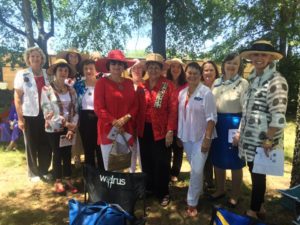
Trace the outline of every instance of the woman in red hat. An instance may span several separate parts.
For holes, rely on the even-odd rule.
[[[112,147],[112,140],[107,137],[113,127],[117,128],[119,132],[126,132],[133,135],[134,126],[133,120],[136,115],[138,106],[135,89],[133,83],[130,79],[124,78],[121,75],[126,68],[132,66],[135,62],[126,59],[122,51],[118,50],[111,50],[106,58],[103,58],[97,61],[96,66],[105,65],[105,68],[101,68],[102,72],[109,72],[108,76],[103,77],[98,80],[95,87],[94,98],[94,110],[98,117],[98,144],[100,144],[103,158],[104,167],[107,171],[109,153]],[[132,143],[133,139],[132,137],[128,142]]]

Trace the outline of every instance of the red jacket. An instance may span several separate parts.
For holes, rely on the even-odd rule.
[[[138,101],[137,96],[134,89],[133,83],[130,79],[126,79],[121,83],[116,83],[110,80],[106,77],[101,77],[97,82],[95,86],[94,99],[94,110],[98,118],[97,129],[98,127],[98,136],[97,140],[98,144],[109,144],[113,142],[107,137],[112,127],[112,123],[115,119],[119,119],[129,113],[132,117],[127,123],[124,127],[126,132],[134,135],[134,119],[135,121],[138,105]]]
[[[169,130],[175,131],[177,128],[177,116],[178,100],[176,97],[176,93],[175,88],[172,82],[163,77],[161,77],[158,81],[154,88],[150,91],[149,80],[146,81],[143,87],[144,93],[144,98],[142,103],[139,109],[139,113],[142,113],[138,122],[138,135],[143,138],[144,130],[144,125],[147,119],[147,114],[150,116],[154,138],[156,141],[159,140],[164,139],[166,135]],[[155,107],[156,98],[158,93],[162,90],[164,85],[166,85],[166,89],[162,99],[161,106],[159,107]]]

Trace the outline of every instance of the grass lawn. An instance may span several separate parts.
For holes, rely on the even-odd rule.
[[[67,204],[69,199],[74,198],[79,200],[83,200],[83,193],[73,195],[61,196],[54,195],[52,184],[41,183],[32,183],[28,180],[26,172],[26,163],[23,146],[14,152],[4,152],[4,145],[0,145],[0,225],[59,225],[68,224],[68,208]],[[209,224],[211,213],[212,203],[205,199],[205,197],[201,198],[199,204],[199,217],[192,219],[185,217],[185,209],[186,205],[185,200],[188,186],[189,172],[189,166],[186,159],[183,164],[182,172],[180,176],[180,181],[175,185],[171,186],[172,203],[166,208],[162,208],[155,199],[151,199],[147,200],[148,212],[147,224],[152,225],[181,225],[186,224],[190,225]],[[266,222],[279,225],[290,225],[293,218],[292,212],[283,209],[280,204],[280,194],[275,190],[280,189],[285,189],[289,187],[295,136],[295,126],[294,122],[288,122],[285,132],[285,173],[283,177],[268,177],[267,181],[266,208],[268,212]],[[243,214],[249,205],[250,191],[250,178],[248,169],[244,167],[244,182],[240,202],[237,208],[232,211]],[[226,198],[214,203],[226,205]],[[228,190],[230,190],[230,182],[227,183]],[[227,173],[228,179],[230,181],[230,173]]]

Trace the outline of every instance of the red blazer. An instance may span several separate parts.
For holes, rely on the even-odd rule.
[[[126,132],[134,135],[134,121],[136,117],[138,105],[138,101],[136,93],[134,89],[133,83],[130,79],[125,79],[122,83],[118,84],[110,80],[106,77],[101,77],[97,82],[95,86],[94,99],[94,110],[98,118],[97,129],[98,127],[98,136],[97,140],[98,144],[109,144],[113,142],[107,137],[112,127],[112,123],[115,119],[119,119],[129,113],[132,117],[127,123],[124,127]]]
[[[143,87],[144,92],[144,96],[143,102],[139,108],[139,113],[143,114],[138,121],[138,135],[143,138],[144,130],[144,126],[147,112],[151,115],[151,120],[154,138],[156,141],[159,140],[164,139],[166,135],[169,130],[175,131],[177,128],[177,116],[178,100],[176,96],[175,88],[172,82],[163,77],[161,77],[154,88],[150,91],[149,80],[146,81]],[[158,108],[154,106],[156,99],[157,95],[161,89],[164,83],[166,83],[167,87],[162,99],[161,107]]]

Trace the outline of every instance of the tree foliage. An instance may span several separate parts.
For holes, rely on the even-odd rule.
[[[0,0],[0,24],[2,25],[3,29],[0,30],[1,37],[4,37],[8,35],[12,37],[10,40],[10,45],[6,43],[1,43],[1,46],[9,46],[8,49],[15,44],[15,40],[21,46],[25,46],[25,42],[27,42],[27,48],[35,45],[39,46],[48,56],[47,46],[47,42],[54,34],[54,13],[53,4],[52,0],[24,0],[20,1],[10,0]]]

